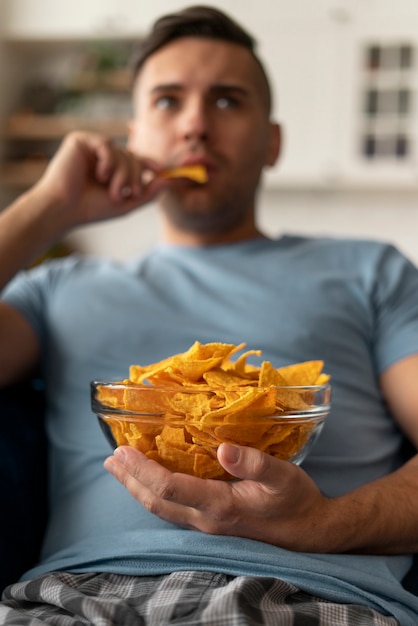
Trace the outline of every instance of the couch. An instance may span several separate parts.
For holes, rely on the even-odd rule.
[[[44,395],[40,380],[35,378],[5,389],[0,390],[0,584],[0,591],[8,584],[16,581],[21,574],[36,562],[47,518],[47,468],[46,437],[43,425],[44,403]]]

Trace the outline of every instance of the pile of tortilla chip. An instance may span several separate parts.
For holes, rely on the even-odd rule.
[[[307,441],[315,423],[287,417],[310,409],[314,392],[305,387],[326,384],[330,377],[323,372],[323,361],[307,361],[275,369],[268,360],[263,362],[260,367],[246,363],[250,355],[262,356],[260,350],[245,351],[235,362],[230,358],[244,348],[246,344],[207,343],[195,342],[188,351],[147,366],[131,365],[128,379],[112,385],[99,385],[97,400],[107,408],[102,410],[101,418],[106,420],[117,445],[131,445],[173,471],[179,471],[204,478],[231,479],[217,461],[216,450],[222,441],[255,447],[278,458],[292,460]],[[121,411],[127,412],[122,415],[115,415]]]

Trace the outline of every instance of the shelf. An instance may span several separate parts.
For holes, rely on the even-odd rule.
[[[3,133],[3,137],[8,140],[59,140],[67,133],[74,130],[83,130],[101,133],[113,139],[122,139],[126,138],[127,132],[127,123],[125,119],[104,119],[86,118],[68,115],[46,115],[24,114],[14,114],[7,119],[5,125]]]
[[[107,37],[103,34],[99,37],[37,41],[16,41],[6,40],[2,49],[10,62],[10,71],[7,75],[6,94],[12,94],[3,107],[3,115],[0,121],[0,140],[2,144],[0,163],[0,184],[3,190],[10,189],[14,193],[29,187],[39,179],[63,138],[71,131],[96,132],[121,146],[125,145],[128,134],[128,121],[131,116],[131,71],[127,64],[134,41],[124,37]],[[12,80],[14,75],[19,77],[17,81]],[[13,112],[6,118],[6,111]]]
[[[67,88],[72,91],[85,92],[98,92],[102,91],[129,94],[131,89],[131,83],[132,81],[130,69],[121,69],[99,73],[92,71],[91,72],[85,71],[78,74],[73,80],[69,81]]]
[[[24,159],[26,160],[11,162],[4,162],[0,164],[0,186],[22,190],[31,186],[39,180],[46,168],[48,163],[48,159]]]

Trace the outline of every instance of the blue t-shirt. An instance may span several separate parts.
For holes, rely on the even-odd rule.
[[[183,529],[152,516],[103,468],[103,461],[111,451],[90,408],[89,385],[91,380],[120,380],[127,376],[130,363],[144,365],[188,349],[194,341],[246,342],[248,349],[259,349],[276,367],[304,360],[323,359],[333,385],[332,409],[320,437],[303,466],[326,495],[336,496],[397,469],[402,463],[402,436],[379,392],[378,377],[391,364],[418,351],[418,271],[391,245],[376,242],[287,236],[276,240],[253,240],[225,246],[189,247],[159,245],[142,258],[126,264],[107,260],[75,257],[42,266],[28,273],[21,273],[8,287],[2,296],[28,319],[40,339],[43,348],[48,404],[47,429],[50,442],[50,480],[51,514],[40,564],[25,575],[25,579],[53,569],[77,572],[107,571],[124,574],[149,575],[187,569],[212,570],[231,574],[268,575],[284,579],[313,594],[345,603],[363,603],[396,616],[404,626],[416,624],[418,599],[404,591],[399,582],[410,566],[410,556],[331,555],[295,553],[261,542],[236,537],[214,536]]]

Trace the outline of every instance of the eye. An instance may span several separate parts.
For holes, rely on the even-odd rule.
[[[167,110],[171,109],[175,107],[177,103],[177,99],[175,97],[167,95],[166,95],[158,97],[155,101],[155,107],[161,110]]]
[[[222,96],[217,98],[216,103],[217,108],[221,109],[236,108],[239,104],[236,98],[229,96]]]

